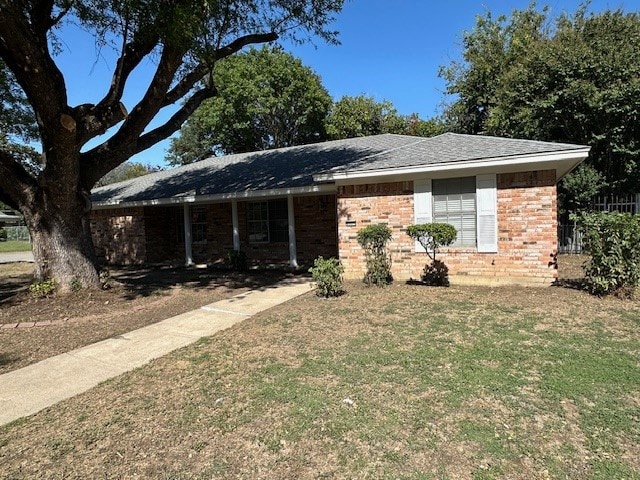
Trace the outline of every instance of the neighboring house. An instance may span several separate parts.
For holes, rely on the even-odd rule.
[[[3,212],[0,211],[0,227],[3,227],[7,225],[17,225],[21,223],[22,221],[22,216]]]
[[[243,250],[252,263],[287,264],[294,267],[311,264],[316,256],[338,256],[344,265],[346,278],[359,278],[365,271],[364,253],[356,239],[357,230],[369,224],[387,223],[394,235],[389,245],[394,279],[419,278],[428,258],[404,231],[410,223],[450,222],[459,231],[456,243],[443,251],[442,258],[449,268],[452,281],[487,283],[550,283],[558,276],[552,261],[557,249],[557,182],[589,155],[587,146],[447,133],[429,138],[388,134],[214,158],[93,190],[94,207],[92,225],[97,253],[110,263],[151,263],[173,261],[208,263],[223,262],[229,250]]]

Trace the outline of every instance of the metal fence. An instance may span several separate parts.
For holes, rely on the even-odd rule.
[[[31,240],[28,230],[26,226],[7,226],[3,227],[7,234],[7,241],[23,241],[30,242]]]
[[[566,225],[558,225],[558,252],[568,254],[582,254],[584,249],[583,242],[583,237],[580,231],[572,224],[568,224]]]
[[[615,212],[635,214],[640,214],[640,193],[638,194],[603,196],[594,198],[591,204],[592,211],[607,212]],[[584,252],[583,237],[574,224],[562,224],[558,226],[558,253],[580,254]]]
[[[591,205],[593,210],[603,212],[616,212],[636,214],[640,213],[640,194],[631,194],[629,195],[614,195],[606,197],[595,197]]]

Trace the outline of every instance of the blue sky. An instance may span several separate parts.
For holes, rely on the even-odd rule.
[[[473,28],[476,16],[490,10],[494,16],[527,7],[529,0],[515,1],[493,0],[455,0],[432,2],[425,0],[348,0],[334,26],[340,33],[341,46],[328,45],[320,41],[299,46],[284,45],[286,49],[302,59],[303,63],[320,75],[324,84],[334,99],[347,95],[364,94],[391,101],[401,114],[418,113],[423,119],[439,114],[444,98],[444,83],[438,77],[438,67],[460,58],[462,33]],[[63,43],[63,54],[57,59],[67,78],[70,104],[97,101],[106,90],[114,58],[107,48],[97,51],[90,37],[76,31]],[[144,66],[133,78],[125,94],[125,104],[132,109],[133,102],[143,94],[151,65]],[[621,8],[626,11],[640,11],[640,0],[622,0],[618,1],[592,0],[589,11]],[[168,140],[136,156],[132,160],[155,165],[165,165],[164,158]],[[580,0],[549,0],[543,3],[549,6],[554,16],[563,12],[574,12],[580,4]]]

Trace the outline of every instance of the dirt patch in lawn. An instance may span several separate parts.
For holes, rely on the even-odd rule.
[[[127,332],[243,292],[247,290],[277,282],[287,275],[282,272],[260,272],[240,274],[222,270],[160,267],[120,269],[111,272],[113,278],[112,287],[106,290],[89,292],[83,291],[47,298],[36,298],[28,292],[33,267],[29,264],[1,264],[0,269],[0,328],[0,348],[0,374],[70,350]]]

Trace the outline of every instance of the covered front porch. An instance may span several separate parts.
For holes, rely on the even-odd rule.
[[[244,252],[250,266],[286,266],[296,269],[310,265],[317,256],[337,256],[336,195],[331,192],[311,192],[287,193],[273,192],[265,195],[227,199],[182,199],[164,204],[158,204],[96,209],[92,216],[92,232],[98,258],[105,264],[117,264],[168,263],[190,265],[196,264],[219,265],[226,261],[231,251]]]

